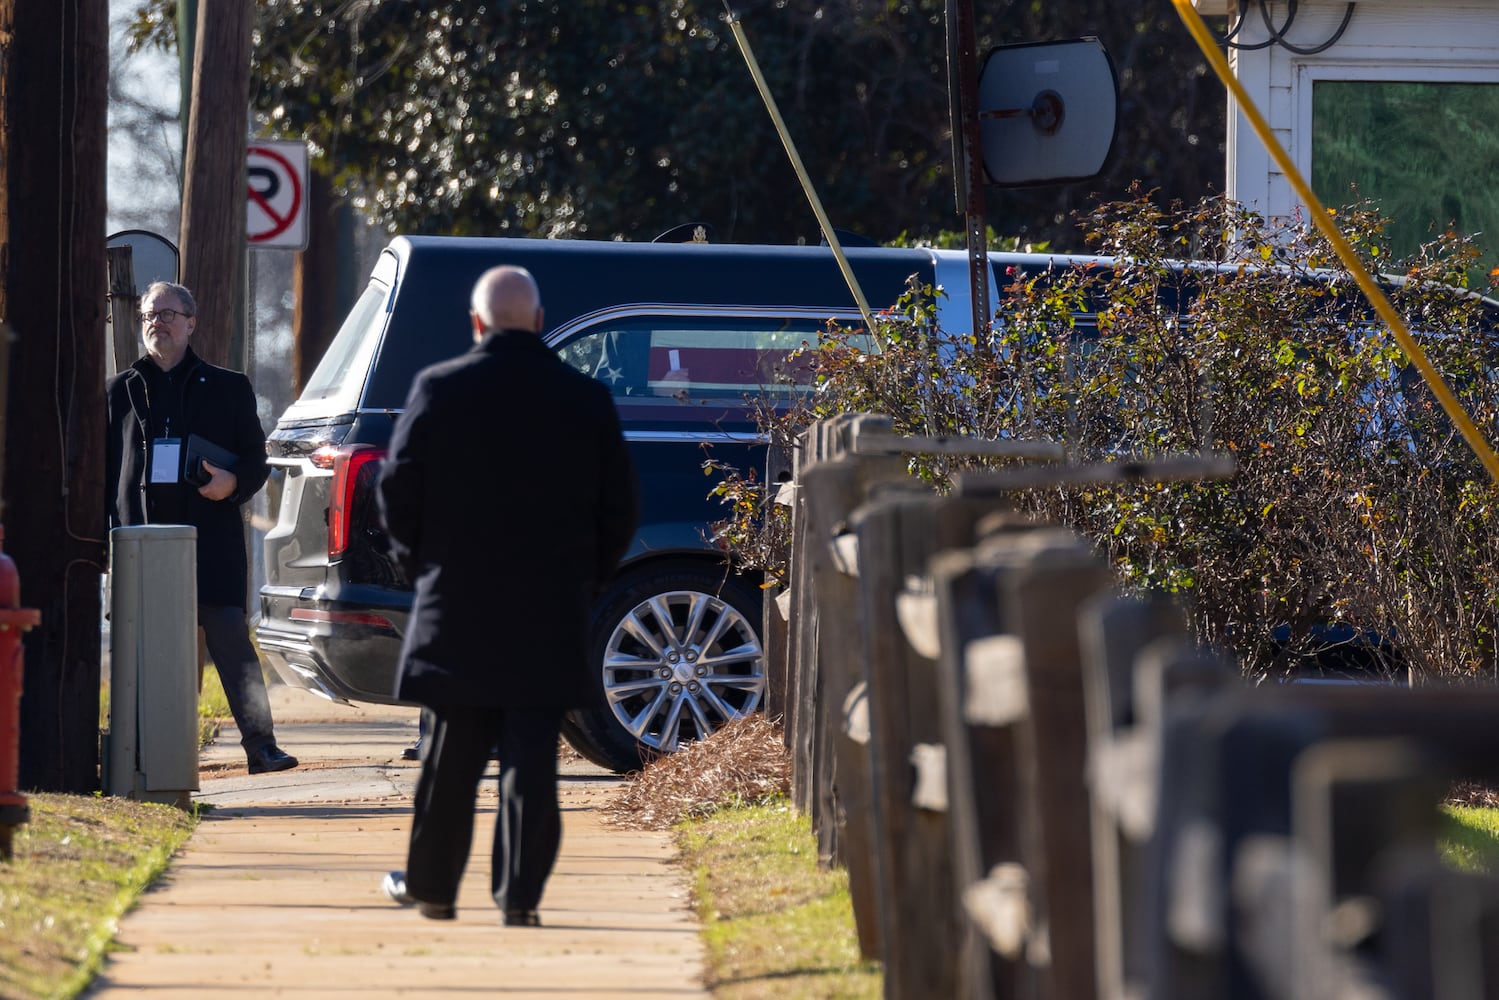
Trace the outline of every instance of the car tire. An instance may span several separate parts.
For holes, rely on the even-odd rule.
[[[567,713],[562,734],[583,757],[618,773],[628,773],[690,741],[705,738],[727,722],[759,710],[765,694],[764,646],[760,636],[761,596],[753,581],[717,565],[674,563],[656,567],[644,567],[619,575],[596,604],[590,627],[590,662],[596,665],[598,687],[593,705]]]

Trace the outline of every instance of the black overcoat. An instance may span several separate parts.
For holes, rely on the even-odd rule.
[[[435,707],[457,705],[523,708],[583,706],[598,687],[587,662],[588,609],[599,586],[611,577],[638,524],[638,485],[608,388],[564,364],[535,334],[523,331],[491,332],[468,353],[422,370],[415,380],[380,472],[378,496],[393,550],[416,588],[395,693],[401,699]]]
[[[186,487],[186,521],[196,527],[197,593],[200,604],[247,608],[247,553],[241,507],[262,488],[267,478],[266,443],[253,389],[245,374],[206,363],[189,349],[181,364],[189,366],[182,382],[181,428],[173,435],[197,434],[237,455],[235,493],[223,500],[211,501]],[[150,427],[149,400],[143,366],[155,363],[145,356],[107,381],[106,502],[110,527],[153,523],[145,484]]]

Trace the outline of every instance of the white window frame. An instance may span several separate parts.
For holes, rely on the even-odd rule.
[[[1302,63],[1297,68],[1297,110],[1293,134],[1296,138],[1295,147],[1291,152],[1293,162],[1309,184],[1311,179],[1314,153],[1312,146],[1315,84],[1323,82],[1419,83],[1448,84],[1499,84],[1499,62],[1461,64],[1428,62],[1424,61],[1394,64],[1369,60],[1350,60],[1331,63]],[[1486,183],[1485,179],[1475,179],[1479,183]]]
[[[1309,176],[1311,163],[1312,86],[1315,82],[1360,80],[1489,83],[1499,81],[1499,8],[1494,0],[1366,0],[1358,5],[1343,37],[1326,52],[1303,56],[1276,46],[1255,50],[1231,50],[1230,61],[1236,74],[1299,170]],[[1272,218],[1285,219],[1306,210],[1266,149],[1230,101],[1231,115],[1228,127],[1226,191],[1230,197]],[[1343,0],[1303,0],[1290,40],[1305,46],[1330,38],[1347,8]],[[1256,4],[1252,4],[1243,42],[1254,43],[1264,38]],[[1271,9],[1277,23],[1286,15],[1286,4],[1276,0]]]

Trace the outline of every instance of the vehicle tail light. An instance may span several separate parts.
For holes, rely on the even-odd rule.
[[[330,492],[327,520],[328,528],[328,550],[330,559],[340,557],[347,551],[356,504],[367,499],[361,495],[361,471],[371,463],[378,463],[387,454],[385,449],[364,445],[336,448],[332,446],[321,448],[312,454],[311,461],[315,467],[334,470],[333,480]]]
[[[395,625],[387,618],[378,614],[367,612],[355,612],[300,608],[292,608],[288,614],[289,620],[319,623],[362,625],[394,631]]]

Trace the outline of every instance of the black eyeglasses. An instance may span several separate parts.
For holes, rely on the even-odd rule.
[[[174,322],[178,316],[190,317],[194,314],[172,309],[164,309],[152,311],[142,311],[138,314],[143,322],[152,323],[159,321],[169,324]]]

